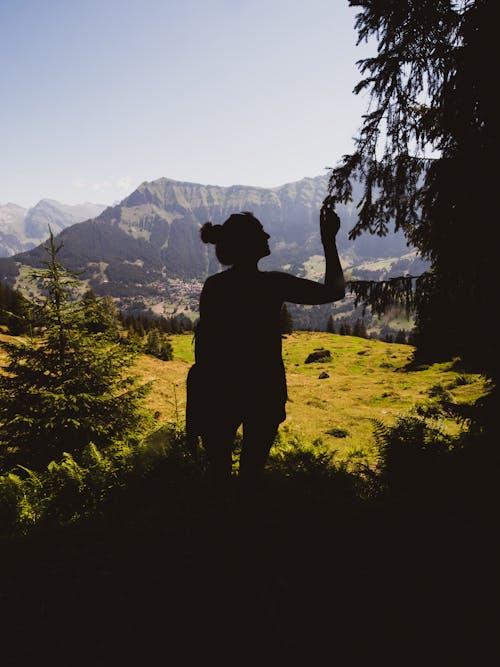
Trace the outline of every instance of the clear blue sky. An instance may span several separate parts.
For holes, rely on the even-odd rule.
[[[352,148],[352,139],[366,110],[366,99],[351,93],[360,76],[355,62],[370,53],[367,45],[356,46],[355,11],[346,0],[0,0],[0,204],[12,202],[28,207],[45,197],[72,204],[88,201],[109,204],[121,199],[143,182],[161,177],[217,185],[245,184],[269,187],[324,173]]]

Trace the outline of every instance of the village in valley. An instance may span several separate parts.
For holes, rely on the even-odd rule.
[[[178,278],[170,278],[152,284],[158,295],[152,302],[150,297],[145,300],[150,302],[149,306],[152,312],[159,316],[171,317],[182,314],[193,320],[198,316],[199,299],[203,282],[195,279],[185,280]]]

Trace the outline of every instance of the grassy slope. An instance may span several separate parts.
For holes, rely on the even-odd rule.
[[[488,664],[489,645],[497,638],[488,604],[495,601],[490,581],[497,567],[491,544],[496,514],[478,494],[478,487],[460,486],[458,498],[440,498],[439,504],[351,503],[331,484],[314,490],[294,477],[269,480],[245,534],[236,515],[229,528],[216,521],[204,489],[188,482],[181,489],[157,482],[135,490],[129,503],[88,524],[26,536],[0,537],[0,614],[2,666],[22,667],[35,664],[70,667],[119,667],[162,664],[183,665],[325,665],[361,667],[366,665],[435,666]],[[412,348],[353,338],[298,332],[283,341],[290,387],[289,425],[315,437],[333,426],[350,430],[349,438],[331,440],[333,446],[351,447],[371,439],[369,417],[391,418],[425,396],[435,383],[451,384],[457,374],[446,364],[404,373]],[[191,335],[173,337],[176,360],[168,363],[141,356],[136,367],[142,376],[157,383],[148,403],[166,419],[173,417],[175,384],[182,415],[185,374],[192,360]],[[305,356],[321,345],[332,350],[332,364],[304,365]],[[458,400],[469,400],[482,391],[480,377],[451,391]],[[320,370],[328,370],[330,379],[317,380]]]
[[[428,400],[433,391],[440,387],[449,391],[453,401],[471,403],[485,392],[484,378],[477,374],[464,373],[453,361],[417,367],[412,362],[414,347],[355,337],[316,332],[296,332],[283,339],[283,356],[286,368],[289,399],[287,406],[287,419],[280,427],[285,433],[298,434],[310,443],[319,438],[342,458],[352,452],[361,451],[368,455],[374,443],[373,420],[380,420],[390,426],[398,415],[406,414],[417,404]],[[186,401],[185,379],[189,368],[194,361],[193,333],[171,336],[174,353],[173,361],[164,362],[148,355],[139,355],[133,371],[144,381],[153,381],[153,390],[146,400],[147,409],[159,415],[158,424],[173,421],[178,423],[183,421]],[[321,348],[330,349],[332,361],[306,364],[305,360],[310,353]],[[449,432],[457,432],[456,422],[443,420],[438,426]],[[328,379],[318,379],[322,372],[328,373]],[[1,339],[12,339],[1,332]]]
[[[350,450],[369,449],[373,442],[373,418],[392,424],[397,415],[406,413],[417,403],[427,399],[432,388],[438,386],[448,389],[456,402],[472,402],[484,392],[484,380],[480,375],[467,374],[465,383],[454,386],[458,377],[466,375],[451,362],[411,369],[413,350],[411,346],[317,332],[295,332],[283,340],[283,355],[286,366],[289,398],[286,421],[280,428],[303,435],[309,442],[319,438],[338,451],[339,457]],[[151,357],[141,356],[137,364],[137,371],[145,379],[154,380],[154,389],[147,402],[151,410],[160,412],[160,421],[175,420],[175,409],[182,420],[185,404],[185,380],[187,371],[193,360],[192,333],[172,337],[175,361],[161,362]],[[331,350],[332,362],[305,364],[306,357],[318,347]],[[457,428],[453,422],[440,424],[446,429],[453,430]],[[330,374],[327,379],[318,379],[323,370]]]

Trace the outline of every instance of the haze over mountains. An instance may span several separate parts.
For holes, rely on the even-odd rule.
[[[220,270],[213,248],[200,242],[199,226],[208,220],[221,224],[232,212],[252,211],[270,234],[271,256],[259,263],[262,269],[284,269],[299,275],[322,278],[322,248],[319,236],[319,211],[327,190],[328,177],[324,175],[270,188],[233,185],[229,187],[197,184],[164,178],[142,184],[118,204],[75,224],[64,224],[61,205],[57,209],[49,199],[43,201],[23,217],[25,239],[30,234],[48,235],[47,223],[49,216],[41,214],[50,209],[54,214],[50,220],[52,228],[64,245],[59,255],[61,262],[69,269],[78,273],[97,294],[111,294],[123,306],[138,299],[162,313],[162,304],[181,302],[194,296],[195,303],[199,286],[209,273]],[[337,239],[347,277],[379,279],[408,272],[421,272],[423,263],[407,245],[402,233],[381,237],[365,235],[353,242],[347,237],[357,218],[355,207],[338,205],[337,210],[343,223]],[[42,245],[0,259],[0,279],[24,291],[27,287],[24,266],[38,266],[47,257]],[[61,217],[54,216],[56,208]]]
[[[106,208],[103,204],[86,203],[75,205],[67,205],[51,199],[42,199],[33,207],[28,209],[13,203],[0,204],[0,257],[12,255],[35,247],[47,238],[48,227],[49,223],[55,235],[65,228],[76,223],[98,216]]]

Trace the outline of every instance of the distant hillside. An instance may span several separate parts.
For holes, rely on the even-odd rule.
[[[284,269],[303,276],[321,277],[323,269],[322,247],[319,236],[319,211],[327,190],[327,175],[269,188],[238,186],[225,187],[182,182],[164,178],[144,183],[116,206],[108,207],[93,219],[74,224],[62,230],[58,238],[64,245],[59,257],[69,269],[79,272],[83,280],[98,294],[109,294],[119,300],[122,307],[134,301],[156,308],[156,312],[174,312],[179,308],[195,309],[201,283],[209,273],[220,270],[213,248],[200,242],[198,229],[206,220],[221,224],[232,212],[250,210],[259,218],[270,235],[271,255],[260,263],[262,269]],[[366,235],[353,242],[347,237],[356,220],[356,209],[352,206],[338,206],[342,224],[338,237],[338,245],[348,277],[377,279],[419,269],[415,251],[408,247],[402,234],[392,234],[384,238]],[[38,246],[7,259],[0,259],[0,279],[22,290],[26,289],[24,266],[38,266],[45,258],[43,247]],[[42,230],[41,218],[31,215],[29,229]]]
[[[0,257],[9,256],[34,248],[47,238],[49,223],[55,235],[59,233],[65,228],[79,222],[96,217],[104,210],[105,206],[100,204],[86,203],[75,205],[67,205],[51,199],[42,199],[34,207],[27,209],[12,203],[0,206]]]

